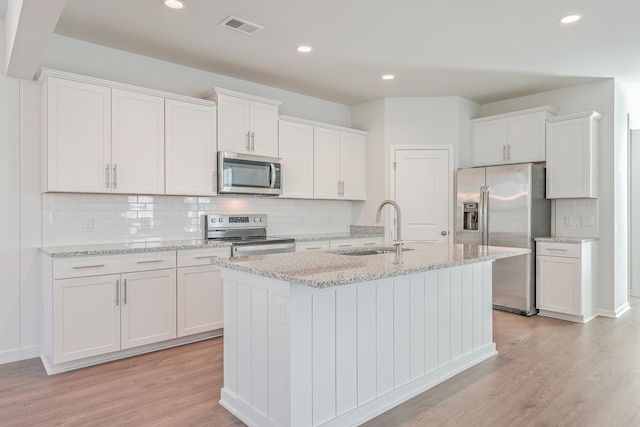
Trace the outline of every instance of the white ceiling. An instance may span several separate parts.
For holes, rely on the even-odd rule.
[[[187,0],[187,7],[180,11],[168,10],[157,0],[67,0],[55,30],[58,34],[350,105],[387,96],[437,96],[460,95],[480,104],[577,84],[600,78],[615,77],[625,81],[640,80],[640,0],[396,0],[392,2],[368,0]],[[253,35],[246,35],[217,25],[230,14],[263,26],[264,30]],[[577,24],[562,27],[557,20],[564,14],[580,12],[585,18]],[[308,44],[314,47],[313,53],[303,55],[295,51],[298,44]],[[383,73],[395,73],[396,79],[388,82],[380,80]],[[0,10],[6,10],[6,0],[0,0]]]

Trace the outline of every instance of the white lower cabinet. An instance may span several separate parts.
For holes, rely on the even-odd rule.
[[[539,311],[538,315],[585,323],[595,317],[593,284],[596,275],[595,266],[595,252],[597,248],[595,240],[586,242],[572,243],[538,242],[536,247],[537,251],[536,262],[536,305]]]
[[[175,319],[176,301],[175,292],[176,286],[175,269],[160,270],[131,273],[55,280],[53,292],[53,363],[60,363],[157,342],[176,337],[176,324]]]
[[[177,288],[177,332],[179,337],[215,330],[223,329],[223,292],[222,280],[220,276],[220,266],[210,265],[211,261],[219,257],[228,257],[230,253],[230,248],[216,248],[213,249],[178,250]]]
[[[169,269],[123,274],[121,278],[121,349],[125,349],[175,338],[176,334],[176,269]]]
[[[56,280],[53,287],[53,363],[61,363],[120,350],[120,324],[121,320],[119,302],[120,282],[120,275],[107,275],[101,276]]]
[[[326,250],[330,249],[330,240],[311,240],[309,241],[302,241],[300,242],[296,241],[295,246],[296,252],[302,252],[322,250]]]

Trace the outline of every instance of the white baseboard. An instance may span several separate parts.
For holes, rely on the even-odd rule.
[[[39,357],[42,351],[41,345],[37,345],[24,348],[11,350],[3,352],[0,352],[0,364],[5,364]]]
[[[615,311],[613,310],[598,309],[598,315],[606,317],[615,318],[619,318],[625,313],[630,310],[630,306],[628,302],[626,302],[626,303],[616,309]]]

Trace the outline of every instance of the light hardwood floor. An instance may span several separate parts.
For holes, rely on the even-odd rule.
[[[535,316],[528,318],[494,311],[494,337],[499,354],[366,423],[367,427],[386,426],[640,426],[640,300],[632,299],[632,310],[619,319],[597,318],[585,325]],[[218,404],[222,378],[222,337],[206,341],[48,377],[38,359],[0,365],[0,426],[41,426],[58,425],[81,426],[239,426],[244,425]]]

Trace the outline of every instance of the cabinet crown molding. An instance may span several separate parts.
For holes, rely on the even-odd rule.
[[[244,93],[222,88],[218,87],[213,87],[213,88],[205,92],[201,95],[202,98],[210,100],[217,101],[217,95],[225,95],[243,99],[251,101],[254,101],[277,106],[281,105],[283,103],[280,101]]]
[[[37,81],[41,84],[49,77],[57,78],[100,86],[110,89],[117,89],[122,90],[179,101],[208,106],[216,105],[213,101],[195,97],[156,90],[128,84],[87,76],[52,69],[42,68],[38,75]]]
[[[546,106],[537,107],[529,109],[516,111],[500,114],[482,117],[472,119],[471,121],[472,123],[511,117],[527,114],[542,112],[547,112],[548,115],[555,116],[559,111],[559,109],[550,105],[544,105]]]
[[[584,118],[589,118],[593,119],[598,120],[602,118],[602,114],[596,111],[588,111],[586,112],[582,112],[578,113],[552,117],[547,119],[550,122],[554,122],[568,120]]]
[[[363,135],[368,135],[367,131],[355,129],[337,125],[329,124],[321,122],[290,116],[284,115],[280,115],[279,120],[283,121],[290,122],[307,125],[315,127],[320,127],[326,129],[330,129],[338,131],[347,132]]]

